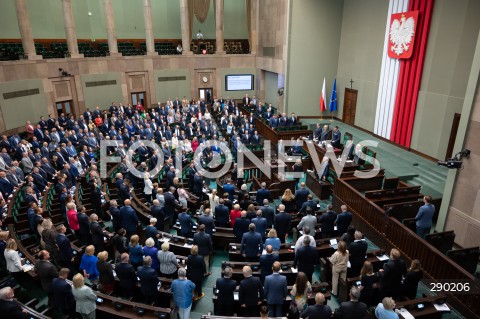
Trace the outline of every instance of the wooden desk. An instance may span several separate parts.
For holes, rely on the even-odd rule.
[[[331,189],[332,185],[327,181],[320,181],[316,178],[314,174],[310,172],[306,172],[306,185],[312,192],[314,194],[321,200],[325,200],[329,199],[329,198],[332,193]]]
[[[288,141],[293,137],[295,139],[308,136],[312,134],[312,130],[298,130],[286,131],[278,132],[271,128],[268,123],[267,123],[262,119],[255,115],[255,127],[258,133],[265,139],[269,140],[275,145],[277,145],[279,140]]]
[[[442,318],[444,313],[450,313],[450,310],[440,311],[437,310],[434,305],[436,303],[442,302],[446,300],[446,295],[438,295],[436,296],[422,298],[401,302],[396,303],[396,310],[403,308],[407,310],[412,315],[417,319],[433,319]],[[417,304],[423,304],[425,308],[421,309],[418,308]],[[405,318],[401,315],[400,313],[400,318]],[[446,305],[450,308],[450,305]]]
[[[232,279],[237,281],[239,283],[244,278],[242,270],[244,266],[250,266],[252,269],[252,275],[256,277],[260,277],[261,275],[260,262],[241,262],[223,261],[222,264],[222,278],[224,274],[224,270],[227,266],[232,268]],[[282,262],[282,266],[286,265],[288,268],[284,270],[281,270],[281,274],[287,278],[287,284],[292,286],[295,282],[297,276],[297,272],[293,272],[291,269],[293,265],[293,261],[288,261],[286,262]]]
[[[170,308],[166,308],[156,307],[144,304],[134,302],[123,299],[100,293],[95,291],[97,297],[103,299],[102,303],[97,303],[97,317],[102,318],[137,318],[156,319],[160,318],[169,319],[171,318],[172,311]],[[142,315],[137,315],[137,308],[142,308],[146,312]],[[115,306],[115,304],[122,304],[122,309],[118,310]],[[102,315],[98,316],[99,312]]]

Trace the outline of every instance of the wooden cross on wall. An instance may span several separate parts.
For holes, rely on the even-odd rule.
[[[353,84],[354,82],[352,78],[350,81],[351,85],[351,89],[353,89]]]

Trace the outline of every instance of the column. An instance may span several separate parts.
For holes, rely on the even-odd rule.
[[[251,11],[250,32],[250,53],[252,54],[256,54],[257,48],[258,36],[258,32],[259,10],[259,1],[253,0],[251,3]]]
[[[214,1],[215,5],[215,10],[216,32],[216,53],[219,54],[223,54],[225,53],[224,46],[224,0],[216,0]]]
[[[26,54],[29,60],[35,60],[42,59],[42,55],[36,55],[35,47],[30,23],[28,10],[26,0],[15,0],[16,11],[18,24],[21,37],[24,54]]]
[[[181,23],[182,41],[183,55],[192,55],[193,53],[190,49],[191,37],[191,33],[189,25],[189,11],[188,4],[189,6],[188,0],[181,0],[180,3]]]
[[[79,54],[77,39],[75,23],[71,4],[71,0],[61,0],[62,4],[64,21],[66,36],[69,53],[71,58],[83,58],[83,54]]]
[[[115,27],[114,16],[113,11],[112,0],[104,0],[104,7],[106,23],[106,27],[108,43],[109,51],[110,56],[119,56],[122,55],[118,53],[118,48]]]
[[[144,5],[143,9],[144,15],[144,20],[146,36],[146,50],[147,50],[146,54],[149,55],[158,55],[155,51],[154,43],[153,28],[152,20],[151,7],[151,0],[144,0]]]

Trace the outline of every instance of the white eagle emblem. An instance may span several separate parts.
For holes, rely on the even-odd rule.
[[[397,55],[400,55],[409,50],[410,45],[415,29],[415,21],[413,17],[406,19],[403,14],[400,20],[396,19],[392,22],[390,30],[390,40],[393,44],[390,49]]]

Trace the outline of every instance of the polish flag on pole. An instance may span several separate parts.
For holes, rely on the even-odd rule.
[[[325,80],[325,78],[324,78],[322,90],[320,98],[320,112],[322,112],[326,110],[326,103],[325,105],[326,97]]]

